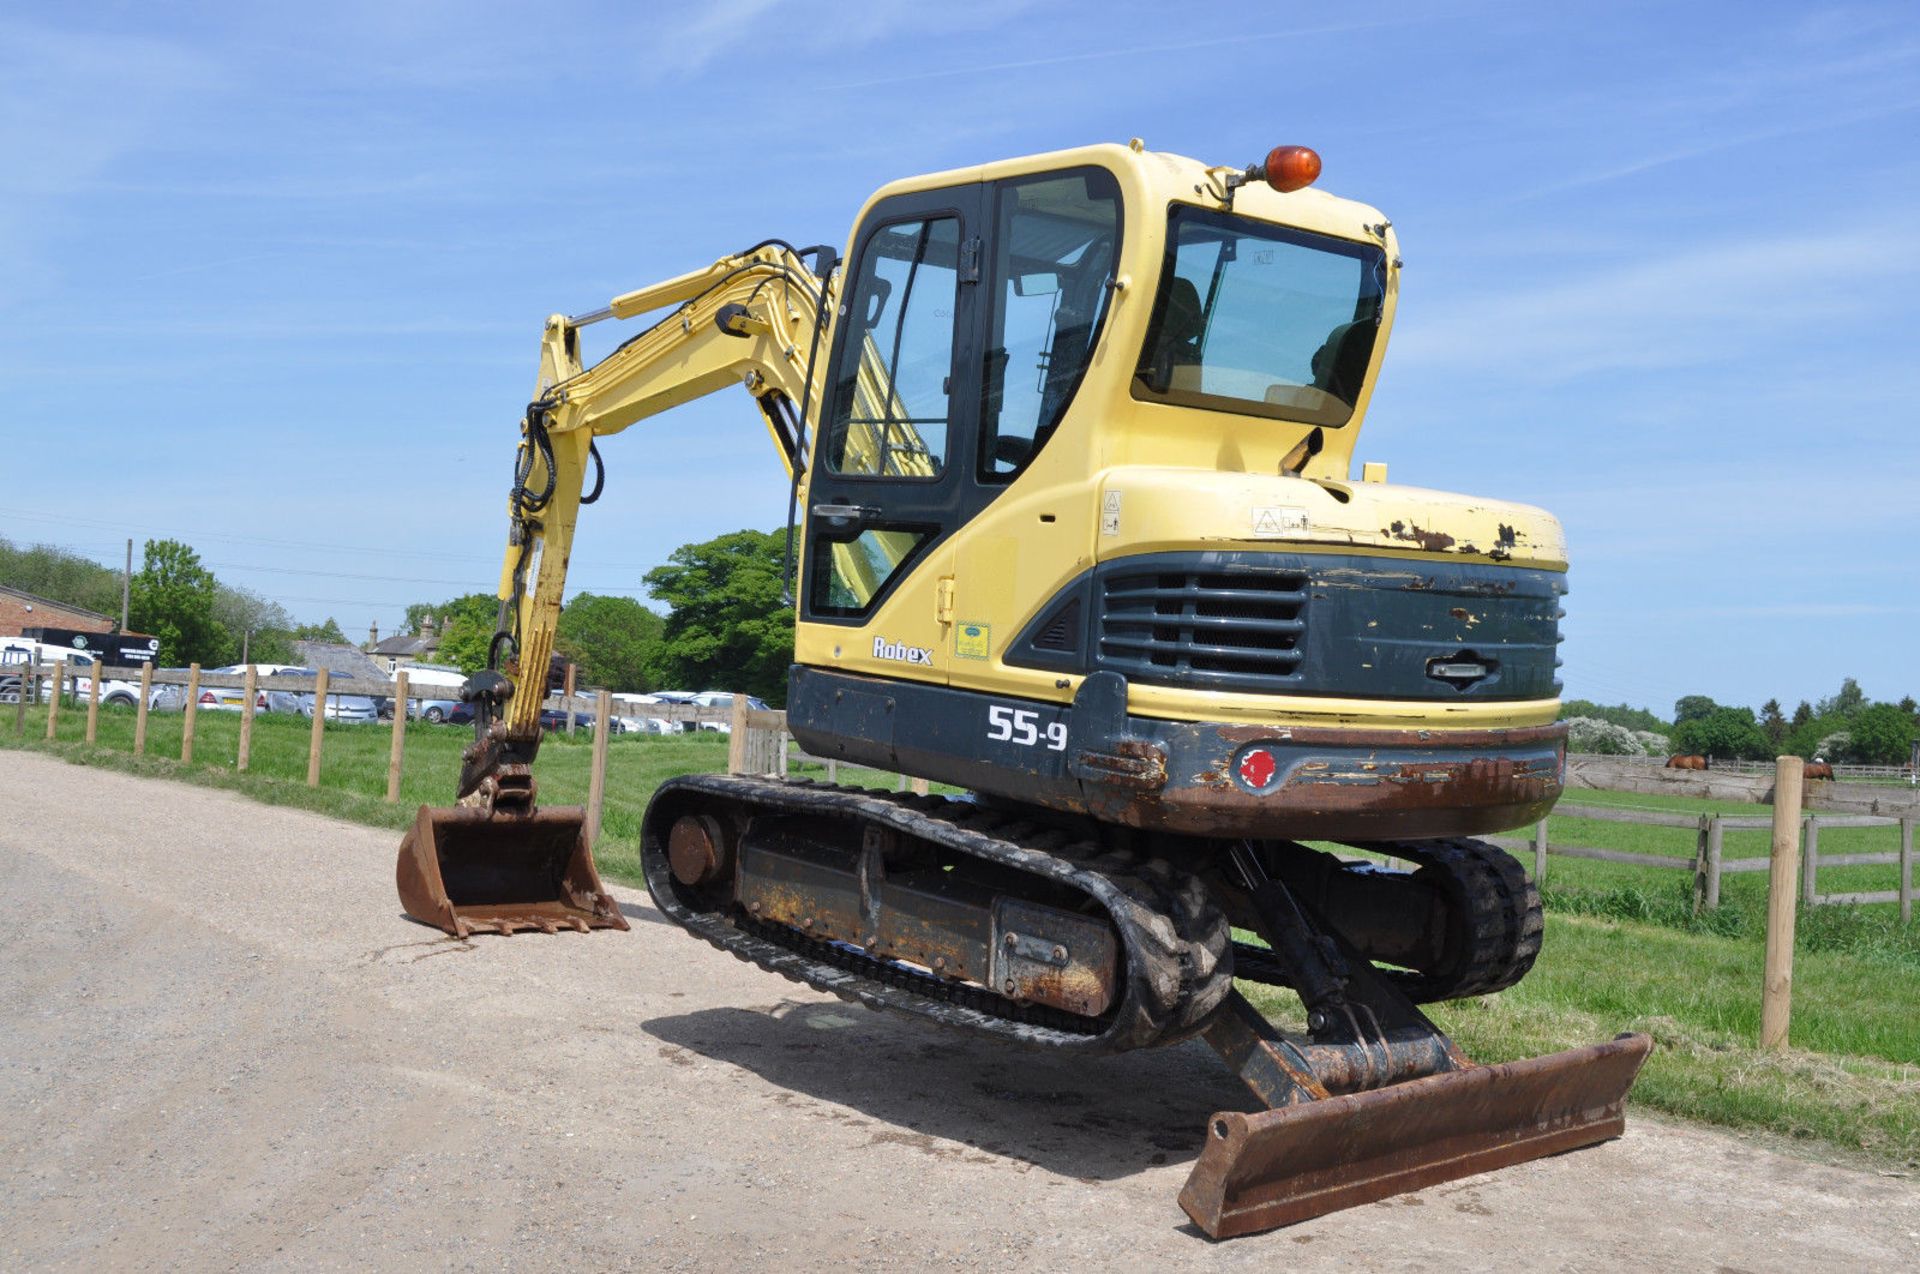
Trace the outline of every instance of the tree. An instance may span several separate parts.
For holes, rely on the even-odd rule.
[[[171,539],[145,542],[142,569],[132,577],[130,592],[130,627],[160,639],[162,658],[176,664],[226,662],[229,636],[215,615],[216,581],[191,547]]]
[[[695,689],[716,688],[747,692],[781,705],[793,651],[793,611],[780,595],[784,534],[742,530],[704,543],[684,545],[674,551],[668,564],[649,571],[644,580],[651,593],[671,606],[651,669],[656,684]]]
[[[452,664],[469,675],[486,667],[488,650],[497,626],[500,600],[491,593],[474,593],[448,601],[433,610],[439,629],[440,637],[436,658],[438,662]]]
[[[1624,726],[1597,718],[1584,716],[1565,719],[1568,726],[1567,749],[1570,753],[1597,755],[1616,755],[1637,756],[1647,754],[1646,749],[1632,730]]]
[[[1700,695],[1683,696],[1676,702],[1674,712],[1675,725],[1707,718],[1720,708],[1711,697]]]
[[[640,691],[649,688],[648,664],[655,656],[665,625],[664,618],[629,598],[581,593],[565,604],[558,623],[555,649],[578,665],[580,682],[618,691]]]
[[[1632,731],[1643,731],[1664,734],[1672,727],[1649,710],[1624,704],[1608,706],[1581,699],[1563,700],[1560,715],[1563,720],[1581,717],[1612,723]]]
[[[290,663],[295,659],[288,639],[292,621],[283,607],[248,590],[215,582],[214,614],[224,631],[223,662],[244,659],[259,663]]]
[[[1772,746],[1778,748],[1785,740],[1788,730],[1788,725],[1779,702],[1776,698],[1770,698],[1762,707],[1759,723],[1763,732]]]
[[[1850,725],[1844,718],[1837,716],[1816,717],[1809,715],[1808,719],[1792,728],[1784,745],[1784,753],[1810,759],[1818,755],[1829,761],[1842,759],[1834,754],[1832,741],[1837,737],[1846,735]]]
[[[322,624],[306,624],[295,626],[291,631],[291,637],[296,640],[326,642],[341,644],[349,644],[347,637],[332,617],[328,617]]]
[[[1864,764],[1903,765],[1909,760],[1917,729],[1912,713],[1895,704],[1877,703],[1860,711],[1853,719],[1850,732],[1852,759]]]
[[[1698,717],[1682,721],[1674,730],[1673,743],[1678,752],[1734,759],[1762,759],[1768,754],[1768,743],[1749,708],[1719,707],[1705,717]]]
[[[1866,706],[1866,697],[1855,678],[1848,677],[1843,680],[1842,688],[1833,698],[1820,701],[1815,707],[1814,714],[1819,717],[1835,716],[1850,719]]]
[[[1813,720],[1814,714],[1811,705],[1803,699],[1797,706],[1791,720],[1791,727],[1795,730],[1802,728]]]
[[[122,572],[48,544],[23,548],[0,537],[0,582],[50,600],[116,617],[120,614]]]

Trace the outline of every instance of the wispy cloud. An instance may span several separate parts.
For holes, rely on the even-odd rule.
[[[1381,21],[1318,25],[1284,30],[1238,34],[1197,40],[1164,42],[1040,57],[1002,61],[824,85],[829,90],[861,89],[922,82],[933,79],[981,75],[1153,54],[1167,54],[1237,46],[1324,34],[1346,33],[1377,28],[1388,24]]]
[[[1730,241],[1714,237],[1709,226],[1698,245],[1627,265],[1501,293],[1476,292],[1409,309],[1392,345],[1395,362],[1474,370],[1497,368],[1506,379],[1558,382],[1599,372],[1692,367],[1753,354],[1792,334],[1818,333],[1823,326],[1883,312],[1886,294],[1920,269],[1911,256],[1889,250],[1907,234],[1893,225],[1855,225],[1779,237]]]
[[[645,60],[635,69],[642,77],[683,79],[705,70],[724,56],[751,49],[756,56],[771,51],[794,69],[813,56],[831,54],[839,62],[855,51],[907,36],[924,37],[995,28],[1018,14],[1042,7],[1040,0],[980,0],[964,5],[927,4],[920,0],[869,0],[856,9],[834,0],[705,0],[672,13],[649,12],[645,21],[628,33],[645,41]]]
[[[1912,98],[1808,120],[1801,120],[1768,128],[1737,131],[1708,137],[1698,143],[1637,157],[1609,167],[1581,173],[1515,193],[1505,202],[1518,203],[1637,176],[1653,170],[1749,146],[1840,129],[1920,111],[1920,98]],[[1792,174],[1783,172],[1783,181]]]

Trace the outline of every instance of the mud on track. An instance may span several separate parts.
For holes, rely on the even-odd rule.
[[[978,1268],[1650,1269],[1920,1269],[1920,1187],[1912,1181],[1800,1162],[1720,1134],[1639,1119],[1623,1141],[1220,1245],[1197,1236],[1173,1202],[1212,1110],[1250,1105],[1203,1046],[1089,1062],[1060,1060],[971,1042],[850,1008],[739,964],[663,924],[640,891],[617,889],[633,932],[450,940],[401,918],[392,887],[395,836],[202,788],[122,776],[11,751],[0,755],[0,884],[9,922],[0,935],[0,1265],[11,1268],[476,1266]]]

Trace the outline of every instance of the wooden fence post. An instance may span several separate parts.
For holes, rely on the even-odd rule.
[[[198,700],[198,683],[201,669],[199,663],[191,663],[189,670],[189,678],[185,697],[183,727],[180,760],[183,765],[191,762]]]
[[[27,660],[18,666],[19,680],[15,713],[15,737],[24,736],[25,717],[28,695],[28,685],[34,673],[34,659],[30,655]]]
[[[1534,856],[1534,882],[1537,889],[1545,884],[1547,871],[1548,842],[1547,819],[1541,818],[1533,828],[1532,845]]]
[[[1711,815],[1701,814],[1698,819],[1693,877],[1693,914],[1696,918],[1707,906],[1709,868],[1708,863],[1708,850],[1710,837]]]
[[[598,843],[602,823],[611,710],[610,692],[602,688],[596,695],[595,720],[589,786],[586,831],[589,849]]]
[[[1899,901],[1901,924],[1908,924],[1912,922],[1914,885],[1913,872],[1915,816],[1909,815],[1901,817],[1900,824]]]
[[[57,737],[57,722],[68,665],[64,656],[56,664],[45,734],[46,739],[53,740]]]
[[[100,702],[100,691],[103,665],[97,662],[94,666],[94,674],[90,680],[90,691],[85,739],[88,744],[97,742],[97,731]]]
[[[916,778],[912,780],[911,789],[914,794],[924,796],[929,794],[930,788],[929,780],[922,778]]]
[[[409,699],[409,678],[405,670],[399,670],[395,676],[394,711],[386,795],[387,803],[398,803],[402,770],[405,728],[410,706]]]
[[[142,755],[145,749],[147,725],[152,684],[153,668],[152,661],[142,664],[139,701],[136,708],[136,722],[134,740],[134,755]]]
[[[574,717],[573,702],[576,686],[576,666],[570,659],[565,665],[563,697],[566,716],[565,731],[570,737],[574,732]]]
[[[1795,892],[1805,762],[1799,757],[1785,756],[1777,758],[1774,797],[1760,1046],[1764,1050],[1785,1049],[1789,1040],[1793,948],[1796,919]]]
[[[254,707],[257,690],[257,665],[249,663],[246,668],[244,694],[236,766],[237,771],[244,772],[249,768],[251,743],[255,711]]]
[[[1706,909],[1710,911],[1719,909],[1720,901],[1724,829],[1719,814],[1711,815],[1707,848],[1707,878]]]
[[[1817,816],[1809,814],[1804,818],[1804,831],[1805,841],[1802,871],[1802,904],[1809,906],[1814,905],[1817,895],[1816,884],[1819,850],[1818,846],[1819,828]]]
[[[733,774],[743,774],[747,772],[747,733],[748,707],[746,695],[736,691],[732,696],[731,719],[729,742],[728,773]]]
[[[318,787],[320,776],[329,670],[323,667],[317,670],[314,704],[314,712],[310,738],[307,780],[308,787]]]

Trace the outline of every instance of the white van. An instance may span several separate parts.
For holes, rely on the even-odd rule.
[[[67,662],[69,677],[66,687],[69,692],[81,696],[91,695],[91,678],[86,675],[74,675],[79,668],[91,669],[96,661],[92,655],[68,646],[57,646],[20,636],[0,637],[0,693],[0,702],[17,702],[19,695],[19,675],[14,666],[23,666],[31,660],[40,665],[52,665],[63,659]]]

